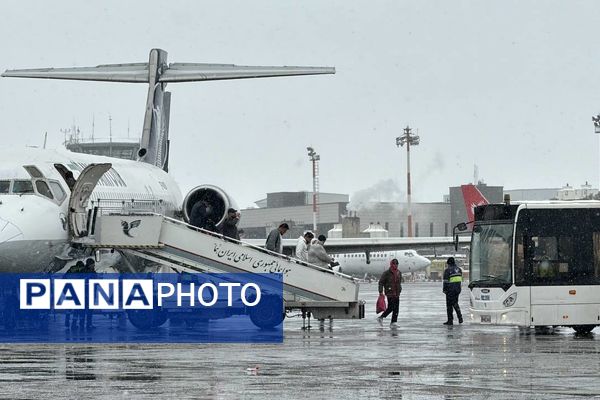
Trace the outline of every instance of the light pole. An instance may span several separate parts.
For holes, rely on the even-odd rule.
[[[597,115],[592,117],[592,120],[594,124],[594,130],[596,134],[600,134],[600,114]],[[600,151],[599,149],[599,153],[600,155]],[[600,159],[599,162],[600,164]],[[600,189],[600,184],[599,187]],[[600,141],[599,142],[600,144]]]
[[[316,235],[317,231],[318,209],[318,196],[319,186],[318,182],[319,178],[318,169],[318,161],[320,160],[320,156],[316,153],[312,147],[307,147],[308,154],[309,158],[312,163],[313,189],[313,230]]]
[[[396,138],[396,143],[397,147],[404,146],[406,143],[407,155],[407,208],[408,230],[408,237],[413,237],[412,224],[411,199],[411,190],[410,167],[410,147],[411,145],[415,146],[419,144],[420,139],[418,135],[413,134],[411,129],[408,125],[404,130],[403,135]]]

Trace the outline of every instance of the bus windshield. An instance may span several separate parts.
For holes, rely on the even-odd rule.
[[[473,230],[471,246],[470,261],[470,273],[471,287],[477,286],[502,287],[512,284],[512,271],[511,262],[513,227],[513,223],[500,223],[498,224],[486,224],[476,225]]]

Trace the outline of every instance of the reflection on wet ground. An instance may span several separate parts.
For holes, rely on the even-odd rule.
[[[129,399],[156,398],[252,398],[269,399],[292,398],[388,398],[392,399],[529,398],[570,398],[584,396],[600,396],[600,328],[588,336],[576,336],[571,329],[560,329],[542,334],[534,334],[514,328],[468,325],[443,326],[445,305],[440,285],[431,283],[405,284],[402,294],[399,327],[393,330],[386,324],[382,329],[375,320],[376,285],[362,285],[360,294],[367,302],[367,319],[359,321],[335,321],[332,327],[327,323],[321,328],[316,321],[310,331],[301,331],[302,322],[299,318],[285,320],[285,343],[269,345],[208,344],[204,345],[0,345],[0,398],[125,398]],[[468,299],[466,289],[461,296],[461,307],[467,311]]]

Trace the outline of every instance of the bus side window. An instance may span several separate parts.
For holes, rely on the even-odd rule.
[[[600,232],[593,232],[593,261],[595,280],[596,283],[600,283]]]
[[[515,275],[515,284],[517,285],[526,283],[525,252],[526,247],[529,242],[528,238],[522,234],[517,236],[514,265]]]

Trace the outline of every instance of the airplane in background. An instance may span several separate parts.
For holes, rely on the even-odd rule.
[[[420,255],[414,250],[397,250],[395,251],[382,251],[366,253],[353,253],[331,254],[339,264],[336,271],[349,275],[362,277],[368,275],[379,277],[383,272],[389,268],[391,259],[398,259],[398,268],[401,273],[410,273],[424,270],[431,265],[431,261]]]
[[[171,94],[165,90],[167,83],[216,80],[274,77],[301,75],[334,74],[336,69],[324,67],[257,67],[220,64],[167,63],[167,52],[160,49],[151,49],[148,63],[119,64],[90,67],[7,70],[1,76],[6,77],[57,79],[137,83],[147,83],[149,87],[138,159],[134,161],[70,152],[66,150],[26,149],[20,150],[3,148],[0,158],[0,272],[39,272],[60,270],[68,261],[91,256],[91,250],[72,246],[71,239],[87,235],[93,205],[104,204],[119,208],[138,207],[142,204],[152,204],[167,216],[182,214],[186,222],[194,203],[206,199],[212,206],[214,220],[222,222],[229,207],[236,207],[232,198],[217,186],[205,184],[195,187],[183,198],[179,187],[168,173],[169,149],[169,119]]]

